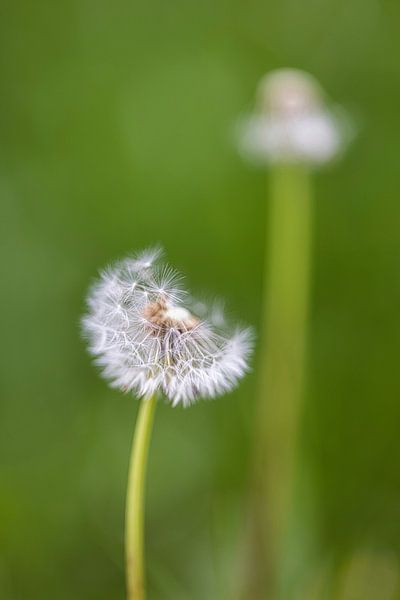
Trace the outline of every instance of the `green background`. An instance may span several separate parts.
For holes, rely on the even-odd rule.
[[[314,265],[308,382],[303,423],[304,478],[312,495],[314,542],[323,574],[344,566],[355,552],[370,552],[394,572],[400,555],[400,438],[399,434],[400,256],[399,147],[400,115],[400,5],[393,0],[316,1],[274,0],[113,2],[88,0],[35,2],[3,0],[0,9],[0,151],[1,251],[0,560],[0,597],[5,600],[95,600],[124,598],[123,517],[128,455],[138,401],[108,389],[91,365],[78,329],[88,284],[101,266],[117,257],[158,242],[164,245],[170,262],[185,273],[191,289],[225,297],[231,314],[259,329],[267,205],[267,174],[243,163],[235,150],[232,133],[237,118],[252,107],[257,80],[269,69],[289,66],[305,69],[316,75],[330,96],[351,114],[358,134],[344,160],[316,174]],[[232,600],[235,584],[240,527],[251,444],[256,373],[252,373],[234,394],[184,410],[159,404],[152,447],[147,502],[148,564],[151,599]]]

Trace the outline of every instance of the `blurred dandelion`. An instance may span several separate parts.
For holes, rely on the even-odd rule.
[[[141,600],[145,597],[143,547],[143,520],[144,484],[148,450],[157,394],[161,393],[174,405],[188,406],[199,398],[211,398],[233,389],[248,369],[248,358],[252,348],[251,331],[245,328],[228,329],[221,306],[216,305],[210,309],[192,299],[182,286],[182,278],[175,270],[161,262],[161,250],[157,248],[119,262],[103,272],[99,280],[91,289],[88,296],[88,311],[82,321],[83,332],[89,343],[89,350],[102,370],[103,375],[113,386],[125,392],[131,391],[142,400],[138,415],[132,450],[126,505],[126,554],[128,595],[130,599]],[[203,316],[196,316],[196,307]]]
[[[260,358],[258,403],[256,408],[255,443],[247,541],[249,549],[248,572],[245,576],[245,597],[264,598],[266,589],[272,597],[279,595],[282,579],[282,567],[294,477],[294,469],[306,356],[306,340],[311,274],[312,206],[311,170],[330,161],[342,152],[349,138],[347,125],[339,110],[328,108],[319,84],[311,75],[299,70],[284,69],[270,73],[261,80],[258,88],[256,112],[242,120],[238,127],[238,143],[240,151],[248,160],[270,167],[270,188],[266,267],[263,315],[263,340]]]
[[[338,106],[328,107],[324,99],[323,91],[314,77],[302,71],[291,69],[282,69],[266,75],[258,85],[256,113],[243,119],[238,126],[238,139],[239,147],[244,156],[255,163],[272,165],[279,164],[294,164],[299,163],[314,166],[321,165],[337,157],[351,138],[351,127],[342,110]]]

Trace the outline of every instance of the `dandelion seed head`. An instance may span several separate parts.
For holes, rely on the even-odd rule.
[[[256,110],[254,114],[242,120],[238,128],[238,138],[239,148],[247,158],[261,164],[292,163],[302,163],[316,166],[328,162],[340,154],[349,138],[348,125],[339,111],[328,107],[322,88],[313,76],[300,70],[290,69],[281,69],[266,75],[258,85]]]
[[[240,328],[230,332],[226,325],[221,305],[215,305],[208,310],[205,304],[196,302],[182,286],[182,277],[173,269],[161,262],[161,250],[157,248],[123,260],[102,272],[99,280],[92,286],[87,299],[87,313],[82,320],[83,333],[88,341],[89,350],[102,370],[103,376],[115,387],[127,392],[131,391],[139,397],[150,395],[158,391],[162,392],[174,406],[178,404],[189,405],[200,397],[211,398],[233,389],[248,370],[248,360],[252,345],[252,337],[249,328]],[[202,307],[201,316],[197,316],[196,307]]]

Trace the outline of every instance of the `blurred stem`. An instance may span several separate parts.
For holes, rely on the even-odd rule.
[[[250,577],[253,581],[252,598],[278,598],[281,577],[294,477],[294,467],[300,417],[300,407],[303,388],[309,298],[312,225],[312,204],[310,174],[303,165],[285,166],[275,166],[270,172],[270,194],[268,228],[268,241],[264,287],[262,346],[260,354],[258,400],[256,408],[256,416],[253,494],[251,499],[250,534],[252,541]]]
[[[125,531],[126,569],[127,591],[128,600],[145,600],[145,588],[144,534],[144,506],[145,482],[149,447],[154,414],[157,399],[155,394],[151,397],[142,399],[137,418],[131,451],[126,502]]]

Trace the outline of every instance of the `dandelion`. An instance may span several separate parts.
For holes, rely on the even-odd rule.
[[[269,167],[269,202],[265,283],[263,310],[263,329],[257,410],[255,427],[252,484],[252,496],[250,500],[248,545],[250,555],[245,594],[253,598],[264,597],[266,588],[271,596],[283,594],[282,583],[288,581],[288,571],[283,575],[285,557],[289,529],[288,525],[294,487],[295,465],[306,359],[306,348],[311,278],[313,203],[312,170],[332,160],[339,155],[348,140],[348,129],[339,110],[330,108],[319,84],[311,75],[299,70],[283,69],[265,75],[258,87],[255,113],[243,120],[239,128],[239,150],[248,158]],[[267,571],[269,580],[264,579]]]
[[[239,142],[242,153],[251,160],[263,164],[292,164],[299,163],[316,166],[326,163],[339,155],[349,138],[349,127],[341,110],[337,108],[329,108],[324,99],[324,94],[316,79],[309,74],[299,70],[289,69],[282,69],[267,75],[262,79],[258,86],[256,111],[250,116],[244,119],[239,127]]]
[[[160,390],[174,407],[180,403],[187,406],[200,397],[210,398],[232,389],[247,370],[247,361],[250,345],[249,330],[237,328],[229,335],[222,310],[217,306],[213,306],[207,315],[205,308],[194,301],[183,288],[181,276],[168,266],[159,264],[160,250],[143,251],[138,257],[125,259],[102,273],[100,281],[93,286],[88,298],[89,311],[83,320],[84,332],[89,341],[89,350],[96,358],[96,363],[102,368],[104,377],[114,386],[124,391],[131,391],[138,397],[147,397]],[[195,308],[203,310],[204,316],[198,317],[195,313]]]
[[[139,600],[144,598],[143,531],[143,500],[144,480],[150,436],[157,393],[162,394],[174,406],[181,404],[186,407],[200,398],[212,398],[233,389],[248,369],[248,360],[251,349],[251,331],[245,328],[228,329],[221,306],[216,304],[210,308],[192,298],[183,287],[182,278],[175,270],[161,261],[161,250],[156,248],[122,260],[103,272],[98,282],[93,285],[88,296],[88,311],[82,320],[83,332],[89,343],[89,350],[102,370],[103,376],[115,387],[143,399],[139,411],[133,445],[126,505],[126,539],[127,581],[129,598]]]

